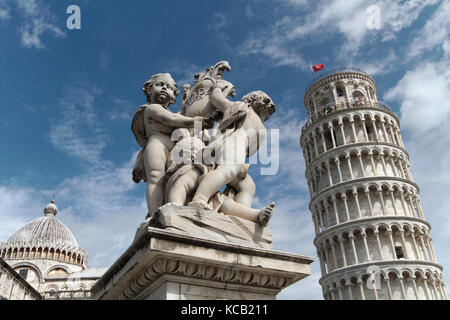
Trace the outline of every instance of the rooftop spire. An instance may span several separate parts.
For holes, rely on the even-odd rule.
[[[50,203],[44,208],[44,214],[47,215],[51,215],[55,216],[57,214],[58,210],[56,204],[55,206],[55,201],[53,198]]]

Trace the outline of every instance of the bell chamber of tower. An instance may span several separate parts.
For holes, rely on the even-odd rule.
[[[353,69],[343,69],[321,75],[306,90],[304,101],[309,117],[302,129],[300,143],[306,164],[306,175],[311,197],[310,205],[316,236],[314,240],[320,262],[322,275],[320,281],[325,299],[347,300],[394,299],[447,299],[442,274],[442,268],[437,262],[430,232],[431,226],[425,219],[419,196],[419,187],[413,180],[408,155],[401,137],[399,120],[386,104],[378,101],[376,83],[366,72]]]

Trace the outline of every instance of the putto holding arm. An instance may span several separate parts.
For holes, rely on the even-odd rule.
[[[142,148],[137,157],[135,168],[133,171],[133,180],[137,183],[143,180],[147,183],[147,188],[146,195],[148,210],[148,214],[151,215],[164,203],[163,194],[163,186],[166,169],[166,165],[168,157],[176,141],[172,141],[171,137],[174,130],[178,128],[193,128],[196,121],[198,121],[204,125],[209,125],[210,121],[202,117],[187,117],[170,111],[169,106],[175,103],[179,91],[175,82],[169,73],[154,74],[143,86],[142,88],[147,98],[147,104],[140,107],[135,114],[132,124],[132,130],[138,142]]]
[[[222,214],[247,220],[263,227],[267,225],[274,211],[275,204],[272,203],[261,209],[252,209],[252,203],[255,192],[255,185],[252,178],[248,173],[250,165],[245,163],[246,159],[257,151],[266,134],[264,123],[276,109],[270,97],[262,91],[253,91],[243,97],[241,101],[233,102],[226,98],[235,96],[235,89],[233,85],[222,78],[223,72],[232,70],[227,61],[221,61],[195,76],[194,86],[184,85],[180,113],[174,113],[169,110],[169,106],[174,103],[179,92],[176,83],[168,73],[154,74],[142,87],[148,102],[138,109],[133,119],[132,129],[137,141],[142,148],[137,157],[132,179],[137,183],[141,181],[147,182],[146,196],[148,209],[147,219],[153,217],[165,203],[174,205],[181,210],[201,210],[205,215],[209,211],[213,214]],[[176,129],[184,129],[183,135],[176,134]],[[219,123],[215,130],[211,130],[215,121]],[[187,158],[180,162],[180,154],[184,154]],[[196,128],[201,127],[200,133]],[[224,186],[226,191],[221,191]]]

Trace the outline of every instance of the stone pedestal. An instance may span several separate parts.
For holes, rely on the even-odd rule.
[[[133,243],[126,251],[97,282],[92,289],[93,299],[148,299],[155,300],[234,299],[238,300],[257,299],[274,299],[281,290],[311,274],[310,267],[314,258],[280,252],[250,244],[244,245],[238,241],[217,241],[214,236],[203,233],[197,236],[181,231],[177,227],[176,221],[179,217],[168,222],[160,217],[140,227]],[[189,215],[193,224],[200,226],[207,214],[210,222],[216,214],[219,219],[229,218],[218,213],[183,207],[169,209],[173,215],[196,211],[194,215]],[[189,224],[189,219],[183,222],[185,229]],[[263,229],[260,234],[268,234]]]

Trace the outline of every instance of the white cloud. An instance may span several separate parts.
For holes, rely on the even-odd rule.
[[[44,207],[40,201],[40,193],[29,187],[21,187],[13,183],[7,183],[0,186],[0,242],[6,241],[9,237],[26,223],[36,218],[35,214],[41,214]]]
[[[50,7],[44,2],[37,0],[16,0],[17,8],[24,18],[18,30],[21,37],[21,44],[26,48],[33,48],[40,49],[45,48],[45,45],[42,40],[45,34],[50,34],[57,38],[61,38],[65,36],[64,31],[58,27],[57,17],[50,11]],[[10,9],[4,0],[0,0],[0,21],[4,21],[10,19]]]
[[[395,39],[398,33],[408,27],[414,22],[426,6],[436,4],[438,0],[419,0],[399,2],[386,0],[375,3],[380,9],[381,29],[368,29],[367,24],[369,16],[366,10],[372,3],[362,0],[328,0],[316,1],[314,5],[304,6],[304,1],[291,0],[285,3],[294,8],[289,14],[273,18],[275,22],[266,29],[256,34],[251,34],[238,49],[241,55],[260,54],[267,56],[277,65],[289,65],[306,70],[311,63],[306,63],[300,53],[305,41],[320,44],[332,37],[342,36],[344,40],[337,48],[330,48],[330,54],[338,54],[339,59],[348,62],[348,60],[358,56],[362,45],[378,40],[387,41]]]
[[[424,27],[413,41],[410,46],[408,53],[408,57],[413,57],[432,49],[436,46],[441,46],[447,56],[450,54],[450,38],[449,34],[450,26],[450,2],[444,0],[441,5],[436,10],[431,18],[426,23]]]
[[[10,17],[10,9],[8,5],[7,5],[5,0],[0,0],[0,22],[8,20]]]
[[[101,154],[108,141],[107,134],[94,110],[95,99],[101,92],[98,88],[85,81],[80,81],[76,84],[67,85],[63,96],[60,100],[59,105],[61,112],[61,117],[54,120],[55,125],[51,127],[50,138],[51,142],[59,149],[71,156],[95,165],[104,165],[105,161],[101,160]]]
[[[425,62],[418,64],[416,68],[407,72],[395,87],[388,91],[385,97],[391,100],[396,100],[401,102],[401,124],[411,135],[418,137],[424,134],[432,133],[431,131],[439,129],[448,122],[450,113],[450,106],[448,102],[450,99],[450,66],[449,62],[444,60],[439,62]]]
[[[269,35],[257,33],[249,36],[243,44],[238,47],[238,54],[243,55],[263,55],[270,58],[277,66],[292,66],[306,71],[310,67],[304,60],[301,54],[295,49],[289,47],[286,43],[286,39],[276,30]]]
[[[52,23],[48,23],[45,19],[41,17],[31,18],[31,21],[27,23],[21,27],[20,31],[22,38],[22,43],[24,47],[29,48],[36,47],[34,48],[40,49],[45,47],[41,40],[42,36],[47,32],[51,33],[57,37],[64,37],[64,32],[58,27]]]
[[[444,266],[444,275],[447,288],[450,281],[448,270],[450,263],[447,245],[450,240],[450,221],[448,214],[450,207],[448,200],[448,191],[450,187],[450,153],[449,149],[450,141],[450,64],[448,60],[420,63],[413,69],[407,72],[394,88],[385,95],[387,99],[397,100],[400,105],[402,132],[403,139],[410,156],[413,177],[421,190],[420,195],[425,217],[432,227],[433,244],[438,258],[438,262]]]

